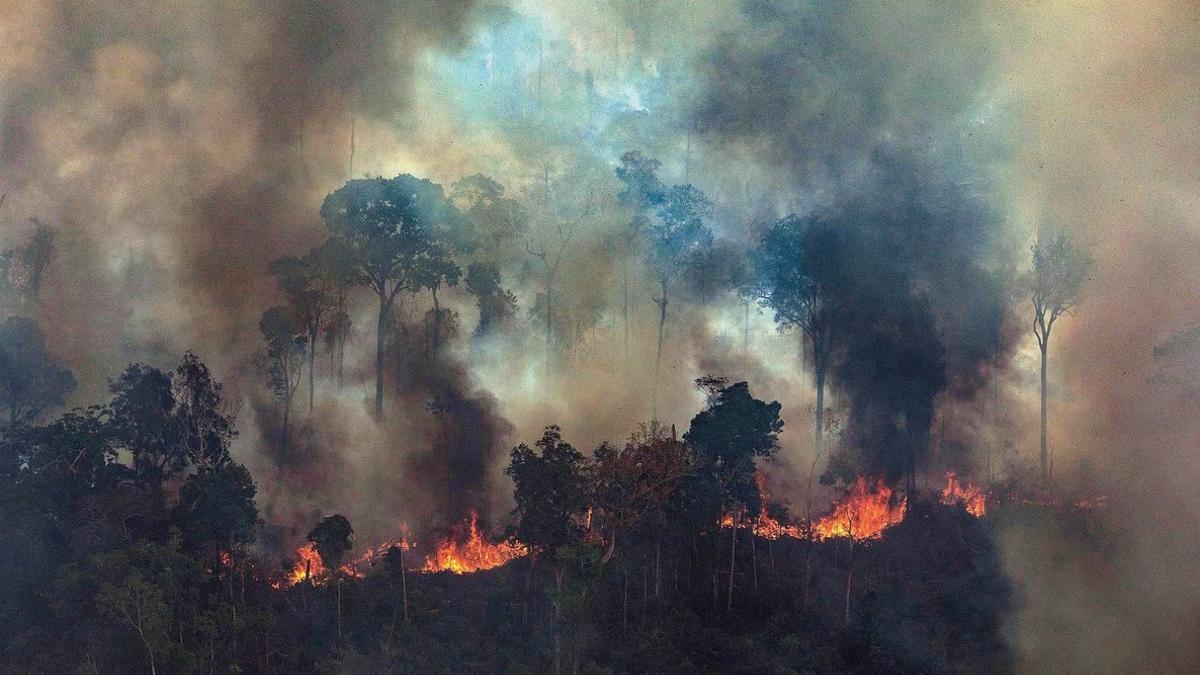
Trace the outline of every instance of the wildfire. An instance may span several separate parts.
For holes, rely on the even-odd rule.
[[[962,504],[968,513],[976,517],[983,517],[986,512],[986,495],[983,489],[968,482],[964,483],[959,481],[954,471],[946,471],[947,487],[941,491],[941,502],[947,505]]]
[[[864,476],[859,476],[844,497],[835,506],[833,512],[814,523],[815,537],[820,540],[841,537],[849,537],[856,540],[878,538],[886,528],[898,523],[903,519],[906,507],[906,497],[899,497],[893,501],[894,491],[881,479],[873,481]]]
[[[769,496],[765,488],[765,478],[762,473],[756,472],[755,477],[760,497],[760,510],[753,527],[754,534],[769,540],[776,540],[783,537],[802,538],[802,531],[798,526],[790,525],[784,525],[767,513],[766,505],[769,500]]]
[[[477,525],[477,514],[472,512],[468,523],[464,523],[466,537],[447,537],[436,544],[434,552],[427,556],[421,572],[437,572],[448,571],[458,574],[469,573],[498,567],[529,552],[523,544],[503,541],[493,544],[486,540]]]

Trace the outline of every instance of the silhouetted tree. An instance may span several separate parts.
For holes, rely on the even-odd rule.
[[[466,286],[468,291],[475,296],[479,313],[479,321],[475,331],[476,336],[485,336],[506,326],[512,319],[516,312],[516,297],[511,291],[503,288],[499,269],[491,263],[471,263],[468,268],[466,278]]]
[[[748,292],[765,307],[773,311],[780,330],[798,327],[811,345],[817,396],[814,424],[814,458],[822,454],[825,385],[831,353],[835,345],[834,324],[836,275],[843,255],[841,238],[831,225],[817,218],[803,219],[793,215],[776,222],[763,234],[759,245],[752,253],[755,270],[755,278]]]
[[[448,280],[448,273],[458,269],[446,260],[447,252],[437,240],[435,227],[459,217],[438,184],[406,174],[392,179],[374,178],[352,180],[325,198],[320,212],[330,230],[352,254],[355,265],[355,282],[371,289],[378,298],[375,413],[378,420],[383,415],[383,359],[387,326],[395,298],[401,291],[416,292],[424,288],[432,288]]]
[[[34,321],[20,317],[9,317],[0,324],[0,403],[7,412],[7,424],[11,428],[34,422],[49,409],[63,404],[66,395],[75,389],[76,381],[70,370],[59,365],[46,349],[43,334]]]
[[[323,565],[337,580],[337,632],[339,644],[342,638],[342,613],[341,590],[342,575],[340,569],[344,556],[353,546],[353,530],[348,520],[339,513],[323,518],[307,536],[307,540],[311,542],[319,555]]]
[[[523,444],[513,449],[506,472],[514,481],[514,497],[518,519],[515,531],[516,538],[530,547],[532,554],[548,560],[554,573],[556,588],[554,599],[555,645],[555,672],[559,671],[561,662],[561,605],[566,561],[570,558],[571,550],[583,541],[590,495],[589,466],[584,455],[562,439],[560,427],[548,426],[533,448]]]
[[[309,347],[305,336],[304,329],[288,310],[282,307],[272,307],[264,312],[259,325],[262,336],[266,344],[264,375],[268,386],[281,404],[283,416],[282,434],[283,444],[287,444],[290,411],[295,394],[298,389],[304,360]]]
[[[189,448],[183,443],[184,429],[180,419],[176,414],[174,384],[169,373],[144,364],[132,364],[108,386],[113,396],[110,406],[112,413],[111,428],[116,444],[131,455],[134,472],[142,483],[157,488],[166,477],[182,472],[189,465]]]
[[[1047,482],[1049,478],[1047,426],[1047,352],[1052,329],[1057,319],[1065,313],[1069,313],[1081,300],[1083,287],[1093,264],[1093,258],[1073,240],[1066,230],[1051,234],[1040,234],[1032,249],[1031,299],[1033,307],[1033,330],[1040,352],[1040,464],[1042,481]]]
[[[726,510],[732,517],[730,565],[727,595],[727,609],[731,608],[733,595],[737,536],[742,515],[756,516],[760,507],[758,490],[754,475],[756,458],[770,458],[778,450],[778,435],[784,426],[779,414],[781,406],[778,402],[767,403],[752,397],[746,382],[727,384],[721,378],[700,378],[696,384],[709,393],[709,406],[694,417],[684,440],[692,445],[703,463],[701,468],[716,485],[724,497]]]
[[[306,336],[308,363],[309,415],[313,412],[315,381],[315,348],[321,329],[329,314],[334,311],[337,298],[338,276],[335,270],[335,264],[341,245],[337,239],[331,239],[319,247],[315,247],[302,257],[286,256],[276,259],[269,264],[268,270],[276,279],[287,300],[290,313],[304,330]]]

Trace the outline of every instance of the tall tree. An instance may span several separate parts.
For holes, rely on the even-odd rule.
[[[1032,249],[1032,267],[1030,289],[1033,312],[1033,330],[1040,352],[1040,460],[1041,476],[1044,483],[1049,481],[1047,415],[1047,360],[1049,341],[1054,324],[1060,316],[1071,311],[1081,300],[1083,287],[1094,262],[1090,254],[1079,246],[1065,229],[1052,234],[1040,234]]]
[[[801,357],[803,363],[805,339],[811,346],[816,394],[814,417],[814,448],[806,495],[806,521],[811,535],[813,475],[823,453],[826,411],[824,402],[826,379],[833,350],[836,344],[835,325],[837,270],[842,269],[843,240],[833,225],[819,218],[802,219],[794,215],[789,215],[770,226],[763,234],[751,257],[754,269],[751,282],[745,287],[749,295],[774,313],[776,323],[780,331],[798,327],[801,331]],[[806,591],[811,560],[806,561]],[[807,555],[811,557],[812,547],[810,540]]]
[[[0,403],[7,412],[7,423],[10,428],[35,422],[46,410],[63,404],[66,395],[75,389],[76,381],[71,371],[63,367],[47,352],[44,337],[38,325],[32,320],[20,317],[9,317],[0,324]]]
[[[304,328],[289,310],[283,307],[272,307],[265,311],[260,321],[259,328],[266,345],[263,369],[267,384],[281,404],[283,416],[282,437],[283,447],[287,445],[290,412],[295,394],[299,387],[304,360],[309,349]]]
[[[630,259],[640,239],[648,228],[650,214],[663,203],[666,191],[656,174],[662,164],[657,160],[646,157],[638,151],[629,151],[620,156],[621,165],[616,168],[616,176],[623,186],[618,195],[618,201],[632,212],[630,220],[617,236],[622,272],[622,313],[625,357],[628,363],[629,355],[631,304],[631,288]]]
[[[538,301],[544,333],[545,369],[549,374],[555,334],[559,330],[556,308],[559,274],[580,224],[593,213],[594,205],[594,195],[588,192],[576,199],[561,200],[568,204],[557,204],[547,174],[543,191],[531,197],[532,206],[529,210],[529,217],[517,222],[514,233],[523,243],[526,253],[538,263],[542,294]]]
[[[753,397],[746,382],[729,384],[722,378],[700,378],[696,383],[709,394],[709,405],[694,417],[684,439],[695,448],[708,478],[713,481],[725,500],[725,512],[732,516],[730,564],[727,592],[727,609],[732,608],[735,570],[737,532],[743,515],[755,517],[761,507],[755,473],[756,458],[770,458],[778,449],[778,435],[784,426],[779,413],[782,406],[777,402],[766,403]]]
[[[357,284],[370,288],[378,298],[375,411],[377,420],[383,417],[383,360],[388,322],[395,299],[401,291],[415,292],[441,282],[452,265],[446,261],[447,251],[437,240],[433,229],[457,218],[457,211],[446,198],[442,188],[433,182],[406,174],[392,179],[374,178],[352,180],[324,199],[321,214],[329,229],[351,252],[354,262],[354,277]]]
[[[315,371],[315,347],[322,327],[337,303],[338,278],[336,263],[341,245],[336,239],[329,239],[322,246],[313,248],[305,256],[283,256],[269,263],[268,270],[276,279],[287,300],[290,311],[305,331],[308,348],[308,409],[311,416],[314,407]]]
[[[667,190],[649,228],[649,247],[647,259],[659,285],[660,293],[655,301],[659,308],[658,334],[652,390],[652,417],[657,417],[657,395],[669,299],[669,287],[674,279],[711,249],[712,233],[703,220],[711,214],[712,204],[704,194],[691,184],[674,186]]]

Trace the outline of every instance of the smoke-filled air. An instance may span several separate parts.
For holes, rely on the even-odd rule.
[[[933,2],[472,0],[127,2],[11,0],[0,4],[0,650],[0,673],[491,673],[1196,672],[1200,667],[1200,157],[1200,8],[1194,2]]]

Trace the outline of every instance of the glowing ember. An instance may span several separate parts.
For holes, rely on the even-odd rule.
[[[968,513],[976,517],[983,517],[986,512],[986,494],[982,488],[974,486],[969,482],[961,483],[953,471],[946,471],[947,487],[941,491],[941,502],[947,505],[962,504]]]
[[[485,540],[477,525],[477,515],[473,511],[468,523],[464,523],[466,537],[454,536],[438,541],[433,553],[427,556],[421,571],[428,572],[437,572],[448,571],[458,574],[469,573],[493,568],[503,565],[513,559],[525,555],[528,551],[527,547],[518,543],[506,542],[490,543]]]
[[[859,476],[843,498],[834,506],[834,511],[814,523],[815,537],[820,540],[841,537],[849,537],[856,540],[878,538],[886,528],[898,523],[903,519],[906,507],[906,498],[900,497],[893,500],[894,491],[880,479],[873,482],[864,476]]]

